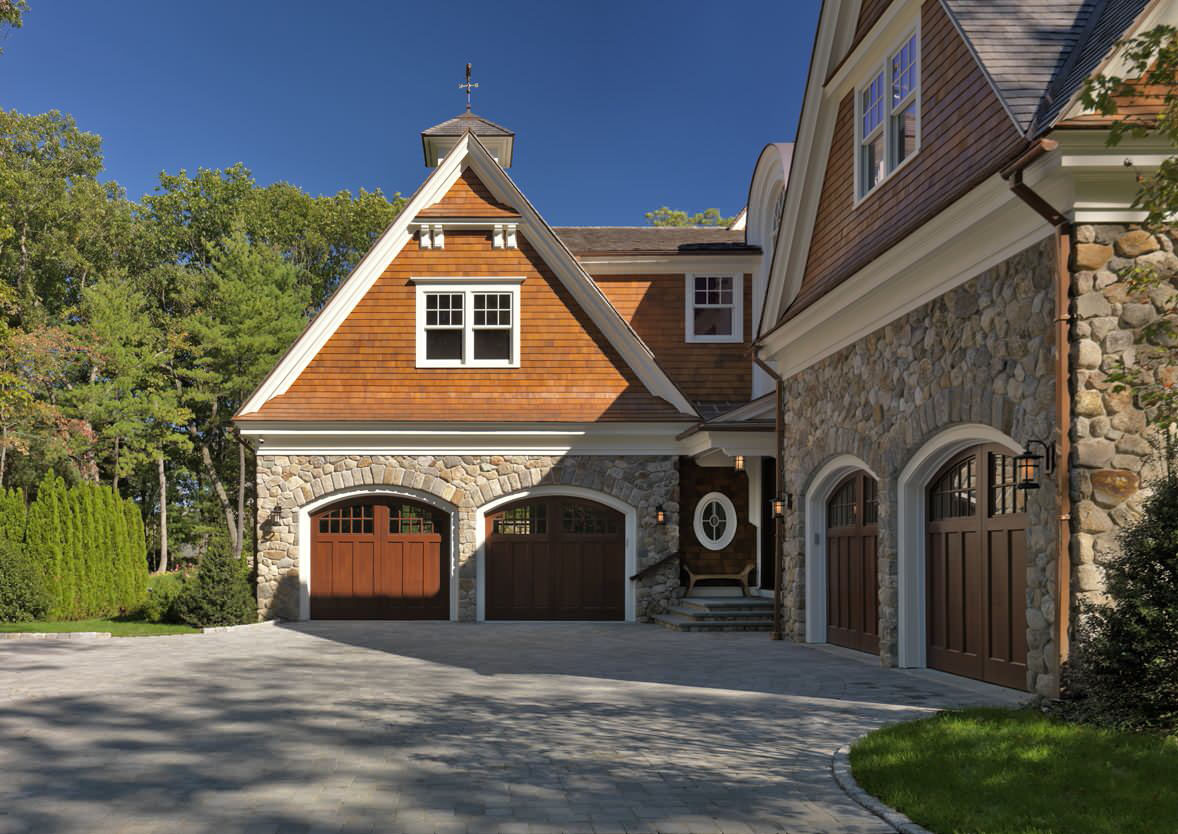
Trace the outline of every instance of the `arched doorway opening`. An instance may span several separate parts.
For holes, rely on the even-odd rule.
[[[879,625],[877,564],[878,542],[878,485],[876,479],[865,471],[855,471],[840,482],[827,502],[826,513],[827,639],[830,643],[862,651],[879,653]]]
[[[1009,449],[998,445],[978,445],[960,452],[942,467],[927,490],[925,548],[927,664],[932,668],[1019,689],[1026,687],[1026,493],[1017,489],[1014,456]]]
[[[313,619],[449,619],[450,602],[450,514],[425,503],[397,496],[364,495],[337,502],[318,510],[310,518],[311,534],[309,616]]]

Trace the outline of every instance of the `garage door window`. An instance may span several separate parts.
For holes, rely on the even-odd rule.
[[[373,532],[374,509],[372,505],[351,505],[334,510],[320,517],[319,522],[319,533],[354,534],[369,534]]]
[[[694,516],[694,528],[697,538],[702,545],[710,550],[722,550],[730,544],[736,533],[737,519],[734,505],[726,495],[718,492],[713,492],[705,495],[697,504]]]
[[[492,535],[544,535],[547,531],[546,506],[542,504],[516,506],[502,512],[493,520]]]
[[[435,523],[431,515],[423,508],[407,504],[403,504],[390,507],[390,533],[395,534],[428,533],[438,532],[435,528]]]
[[[562,511],[562,531],[569,534],[580,535],[588,535],[615,534],[619,531],[616,519],[616,513],[609,513],[579,504],[564,507]]]

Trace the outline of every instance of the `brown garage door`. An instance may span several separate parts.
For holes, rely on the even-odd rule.
[[[312,550],[310,616],[314,619],[447,619],[449,615],[449,516],[429,506],[406,501],[376,501],[368,499],[336,505],[312,517]]]
[[[624,620],[625,571],[623,514],[594,502],[564,497],[554,497],[519,501],[487,517],[486,536],[486,619],[593,620]]]
[[[1026,688],[1026,494],[1016,489],[1014,458],[1000,447],[976,447],[957,457],[942,470],[929,492],[926,557],[928,666],[941,670],[1015,688]]]
[[[827,640],[834,644],[863,651],[879,652],[878,625],[877,549],[878,535],[878,496],[876,480],[868,474],[860,472],[848,476],[836,489],[827,506]]]

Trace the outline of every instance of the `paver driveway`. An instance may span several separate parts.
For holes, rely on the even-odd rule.
[[[625,624],[311,623],[180,637],[0,643],[0,832],[159,832],[487,832],[881,832],[887,826],[846,799],[830,775],[831,751],[870,728],[935,707],[984,701],[993,698],[948,683],[753,634],[687,634]]]

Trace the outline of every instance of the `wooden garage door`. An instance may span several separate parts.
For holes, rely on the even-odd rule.
[[[447,619],[449,615],[449,519],[445,513],[415,502],[362,500],[336,505],[312,517],[312,550],[310,616],[314,619]]]
[[[878,622],[877,546],[878,540],[878,493],[876,480],[868,474],[860,472],[848,476],[836,489],[827,506],[827,638],[829,642],[849,648],[876,653],[879,649]]]
[[[958,456],[941,471],[929,492],[926,556],[928,666],[941,670],[1015,688],[1026,688],[1026,494],[1016,489],[1014,458],[1001,447],[978,447]]]
[[[591,620],[624,620],[625,575],[624,540],[624,516],[615,510],[590,501],[562,497],[522,500],[487,517],[486,544],[486,619]]]

